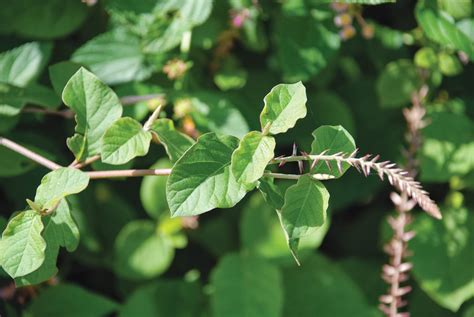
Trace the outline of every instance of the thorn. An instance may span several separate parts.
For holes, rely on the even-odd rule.
[[[332,168],[330,162],[329,161],[325,161],[326,165],[330,172],[331,171],[332,173]]]
[[[336,160],[337,167],[340,174],[343,174],[342,165],[342,164],[341,160]]]
[[[401,264],[400,264],[398,268],[398,271],[404,273],[402,272],[406,272],[412,269],[413,265],[412,263],[406,262]]]
[[[349,156],[349,158],[354,158],[358,152],[359,150],[359,148],[356,148]]]
[[[312,163],[310,169],[310,171],[313,170],[319,161],[319,160],[317,157]]]

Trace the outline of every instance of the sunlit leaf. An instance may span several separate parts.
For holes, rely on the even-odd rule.
[[[228,208],[233,206],[239,202],[244,196],[246,192],[245,187],[237,182],[230,169],[231,159],[231,155],[238,145],[238,139],[231,136],[219,136],[214,133],[207,133],[199,138],[197,142],[176,162],[168,179],[167,186],[167,200],[172,216],[188,216],[201,214],[215,208]]]

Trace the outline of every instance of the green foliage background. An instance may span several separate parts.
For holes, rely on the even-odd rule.
[[[428,126],[422,130],[423,144],[419,150],[419,178],[440,206],[444,217],[440,222],[415,209],[412,227],[418,234],[410,244],[413,254],[413,292],[408,295],[412,316],[474,316],[474,122],[474,6],[471,0],[421,0],[415,1],[351,0],[350,12],[361,15],[366,22],[351,21],[357,34],[348,40],[334,21],[339,14],[327,0],[142,0],[102,0],[96,1],[64,0],[0,0],[0,133],[66,167],[72,160],[97,154],[105,125],[114,124],[104,138],[133,138],[138,151],[132,155],[129,149],[108,148],[92,169],[169,168],[202,133],[230,134],[220,144],[233,150],[248,131],[264,129],[274,112],[258,117],[264,105],[264,97],[276,84],[304,82],[307,98],[307,116],[286,133],[276,135],[275,156],[291,154],[294,142],[299,150],[317,153],[325,149],[311,141],[321,125],[343,125],[363,153],[375,153],[402,164],[405,124],[401,109],[410,105],[411,94],[425,84],[430,88],[425,102]],[[36,230],[44,230],[41,253],[34,249],[30,256],[43,259],[47,265],[30,274],[32,267],[17,266],[7,271],[16,250],[1,251],[0,262],[18,286],[37,284],[58,272],[49,282],[17,289],[11,296],[12,279],[2,270],[0,274],[0,316],[243,316],[247,317],[308,316],[380,316],[377,299],[387,288],[380,277],[381,267],[387,260],[381,246],[391,235],[385,218],[394,211],[388,195],[392,189],[372,175],[365,179],[352,168],[340,178],[324,182],[330,195],[328,219],[315,219],[323,227],[303,237],[292,227],[293,239],[299,239],[300,268],[294,262],[275,210],[284,204],[279,200],[267,205],[256,190],[230,209],[214,210],[195,218],[170,218],[170,212],[180,216],[180,207],[166,204],[166,178],[153,177],[92,181],[86,190],[62,203],[64,197],[82,190],[88,181],[66,169],[59,172],[76,187],[70,191],[67,183],[55,182],[56,187],[35,191],[48,170],[7,149],[0,146],[0,229],[4,230],[9,219],[27,221]],[[90,81],[98,81],[105,103],[92,102],[93,108],[79,114],[85,103],[78,94]],[[36,197],[43,207],[60,204],[56,213],[42,222],[36,212],[12,213],[26,209],[25,197]],[[141,125],[160,102],[169,119],[159,119],[151,128],[154,134],[142,132]],[[156,94],[153,99],[123,107],[123,120],[114,94],[107,85],[120,97]],[[76,119],[30,111],[38,108],[65,113],[65,105],[78,112]],[[228,208],[245,191],[241,188],[213,204]],[[271,134],[281,133],[295,124],[290,119],[268,128]],[[307,179],[301,177],[296,186],[294,181],[278,181],[280,187],[295,192]],[[252,187],[252,174],[236,167],[234,171]],[[298,174],[298,165],[288,163],[280,170]],[[266,137],[257,132],[246,137],[256,144]],[[243,158],[250,148],[239,148],[232,160]],[[167,147],[148,145],[151,137],[159,138]],[[323,203],[328,194],[312,189],[322,197],[315,203]],[[9,228],[3,234],[2,243],[12,237]],[[83,66],[97,76],[101,82],[79,67]],[[95,130],[88,129],[89,120],[95,120]],[[301,117],[301,109],[296,109],[294,121]],[[200,168],[180,169],[183,174]],[[116,135],[127,128],[129,135]]]

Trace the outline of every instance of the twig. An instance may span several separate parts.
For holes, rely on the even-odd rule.
[[[146,101],[157,98],[163,97],[165,95],[163,94],[147,94],[149,95],[125,96],[119,99],[123,106],[132,105],[139,102]]]
[[[100,155],[94,155],[94,156],[87,158],[84,162],[80,162],[74,161],[71,165],[71,167],[78,168],[76,169],[81,169],[86,166],[93,163],[101,158]]]
[[[10,149],[11,150],[24,156],[35,162],[52,170],[55,170],[62,167],[62,166],[48,159],[43,156],[32,151],[22,146],[17,143],[6,138],[0,136],[0,145]]]
[[[413,265],[405,260],[410,254],[408,247],[408,243],[415,235],[414,231],[405,232],[405,230],[412,220],[410,213],[416,202],[409,198],[407,194],[403,192],[399,195],[393,191],[390,196],[397,212],[397,216],[388,218],[388,222],[393,231],[392,239],[384,246],[384,250],[389,256],[389,264],[384,265],[383,270],[382,277],[389,285],[388,293],[379,297],[381,303],[379,307],[386,316],[391,317],[409,316],[409,312],[400,312],[400,309],[407,305],[407,301],[402,298],[411,291],[411,286],[406,286],[402,287],[401,284],[409,279],[409,272]],[[406,169],[411,177],[415,177],[417,173],[418,163],[416,159],[416,155],[422,143],[421,129],[427,125],[424,119],[426,111],[421,102],[426,96],[428,92],[428,86],[423,86],[417,93],[413,94],[412,101],[412,107],[403,109],[403,113],[407,124],[407,132],[406,139],[409,147],[403,152],[406,159]]]
[[[357,150],[348,155],[343,153],[339,153],[328,155],[323,154],[317,155],[309,155],[282,157],[273,159],[269,164],[279,164],[283,162],[296,162],[309,160],[312,161],[335,161],[340,171],[342,163],[346,163],[354,167],[360,172],[367,176],[374,170],[382,181],[386,175],[391,185],[415,200],[426,212],[437,219],[441,219],[442,216],[436,203],[431,199],[426,191],[422,189],[421,184],[413,179],[408,173],[402,169],[397,167],[396,164],[388,161],[378,162],[379,156],[366,155],[360,158],[355,157]]]
[[[171,174],[171,169],[131,169],[127,170],[121,170],[99,171],[92,171],[87,173],[91,179],[103,179],[112,178],[131,177],[135,177],[150,176],[154,175],[159,176],[167,176]]]

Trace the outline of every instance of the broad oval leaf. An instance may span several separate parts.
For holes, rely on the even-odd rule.
[[[117,120],[109,127],[102,138],[101,157],[102,162],[109,164],[116,165],[124,164],[136,157],[146,155],[149,149],[151,138],[151,132],[145,131],[140,123],[134,119],[128,117],[124,117]]]
[[[85,3],[75,1],[53,0],[49,0],[46,2],[39,2],[35,0],[20,0],[9,3],[9,10],[4,10],[10,13],[5,17],[7,22],[11,24],[10,28],[16,33],[27,38],[50,39],[64,37],[80,27],[87,17],[89,10]]]
[[[63,246],[70,252],[74,251],[78,247],[79,241],[79,230],[73,218],[67,201],[63,199],[53,214],[42,218],[44,226],[44,229],[42,235],[47,245],[45,251],[45,258],[42,264],[38,269],[27,275],[15,278],[15,285],[18,287],[39,284],[53,277],[58,271],[56,263],[60,247]]]
[[[329,197],[329,193],[322,183],[314,179],[311,175],[306,174],[301,176],[296,184],[288,188],[285,194],[285,202],[279,214],[282,226],[285,232],[291,250],[295,257],[299,238],[309,235],[325,224],[326,220],[326,212],[328,207]]]
[[[58,285],[45,288],[34,300],[28,308],[32,316],[44,316],[57,317],[61,316],[80,317],[99,317],[111,315],[119,306],[117,303],[103,296],[80,287],[70,284],[62,283]]]
[[[335,263],[330,261],[321,255],[315,254],[308,259],[306,259],[304,265],[300,267],[286,267],[283,271],[283,278],[285,293],[284,309],[281,316],[316,317],[337,317],[341,316],[362,317],[371,317],[380,316],[380,312],[376,308],[369,305],[362,291],[348,275]]]
[[[167,176],[162,176],[158,177],[154,176],[145,176],[142,181],[140,189],[140,197],[141,203],[148,215],[154,219],[159,219],[162,214],[169,212],[169,208],[166,199],[166,190]],[[166,168],[171,168],[172,165],[167,158],[164,158],[159,160],[153,165],[149,168],[155,169]]]
[[[232,136],[220,136],[214,133],[207,133],[200,137],[196,143],[176,162],[168,179],[167,186],[167,200],[172,216],[188,216],[201,214],[215,208],[229,208],[237,204],[245,195],[246,191],[243,185],[237,182],[230,169],[231,159],[231,155],[238,145],[238,139]]]
[[[265,201],[272,207],[277,210],[281,209],[284,203],[284,198],[279,187],[275,184],[273,178],[263,178],[259,181],[258,188],[262,195]]]
[[[241,251],[261,256],[274,262],[280,264],[294,265],[294,261],[288,250],[288,242],[275,209],[270,206],[259,194],[255,193],[247,202],[243,208],[239,225],[240,233]],[[313,253],[316,248],[321,244],[329,228],[329,220],[322,227],[313,233],[300,239],[298,247],[298,256],[304,263],[304,258]]]
[[[176,162],[184,153],[188,149],[195,143],[193,139],[182,133],[176,130],[174,124],[172,120],[163,118],[164,119],[158,119],[153,123],[151,127],[151,131],[155,133],[160,141],[163,145],[169,157],[172,162]]]
[[[42,179],[40,184],[37,189],[35,199],[35,203],[39,205],[42,210],[53,208],[64,198],[69,195],[76,194],[84,190],[89,185],[89,177],[86,173],[74,168],[60,168],[45,175]]]
[[[230,135],[240,138],[249,132],[248,124],[241,112],[225,94],[208,91],[200,91],[193,94],[192,98],[190,100],[193,111],[190,113],[199,131],[206,132],[212,132]]]
[[[233,174],[237,181],[243,184],[246,188],[250,190],[256,185],[256,181],[261,178],[268,163],[274,156],[274,150],[276,145],[274,137],[264,136],[261,132],[253,131],[249,133],[240,141],[239,146],[232,155],[231,164],[231,169]]]
[[[28,210],[20,213],[11,219],[8,224],[2,235],[2,239],[0,245],[0,262],[4,270],[13,278],[26,275],[34,271],[40,267],[45,258],[46,243],[41,234],[44,227],[39,213],[33,210]]]
[[[157,230],[153,222],[146,220],[137,220],[127,224],[120,232],[116,239],[114,248],[115,250],[115,270],[121,277],[132,280],[140,280],[152,278],[157,276],[164,272],[172,262],[174,255],[174,249],[170,240]]]
[[[64,103],[74,111],[77,124],[75,128],[76,133],[73,137],[68,139],[68,145],[78,160],[100,153],[101,140],[105,132],[113,122],[120,118],[122,114],[122,107],[116,94],[93,74],[82,67],[73,75],[64,88],[62,96]]]
[[[263,131],[267,130],[271,134],[276,134],[283,133],[294,126],[297,120],[305,117],[307,113],[306,106],[307,97],[306,96],[306,89],[300,81],[294,84],[280,84],[272,88],[272,90],[264,97],[264,107],[261,113],[260,118],[261,126]]]
[[[314,139],[311,145],[311,154],[317,155],[325,151],[327,155],[334,154],[340,152],[342,152],[347,155],[351,154],[355,149],[355,141],[348,131],[341,126],[321,126],[312,133]],[[336,179],[342,176],[350,166],[348,163],[341,163],[339,167],[336,161],[329,162],[330,167],[329,168],[325,162],[319,161],[310,172],[312,173],[325,174],[334,176]]]
[[[232,254],[224,256],[211,274],[211,283],[214,289],[211,299],[211,307],[214,317],[276,317],[281,316],[283,303],[283,291],[280,273],[276,267],[262,259],[257,257]]]
[[[38,76],[44,65],[49,57],[51,49],[51,45],[45,44],[41,44],[37,42],[30,42],[0,54],[0,82],[8,83],[20,87],[24,87],[27,85]]]
[[[129,296],[121,308],[119,317],[157,317],[164,316],[183,317],[200,316],[199,312],[202,310],[203,296],[202,291],[198,282],[190,282],[172,279],[155,281],[147,285],[140,287]]]
[[[410,243],[410,249],[415,252],[411,260],[414,264],[413,274],[421,288],[438,304],[454,312],[458,310],[463,303],[474,296],[473,256],[474,252],[474,217],[471,210],[464,208],[450,208],[443,209],[443,220],[435,221],[427,215],[420,214],[413,223],[413,229],[417,231],[415,237]]]
[[[100,79],[110,85],[145,79],[151,75],[152,68],[145,63],[145,56],[142,52],[140,44],[140,39],[134,35],[121,29],[114,29],[116,30],[101,34],[87,42],[76,51],[74,53],[72,57],[72,61],[88,66]]]
[[[293,14],[290,8],[275,18],[273,33],[277,60],[283,74],[283,78],[287,81],[293,82],[299,80],[307,81],[325,69],[337,53],[341,45],[341,39],[334,25],[333,18],[334,15],[328,5],[326,10],[320,6],[317,8],[318,14],[309,14],[309,10],[301,10],[303,14]],[[289,2],[284,2],[290,7],[293,5]]]
[[[469,57],[471,61],[474,60],[474,41],[471,40],[467,34],[462,31],[459,27],[437,8],[437,2],[433,1],[420,1],[415,11],[417,20],[427,37],[435,42],[466,53]]]
[[[421,85],[421,81],[412,62],[409,60],[402,59],[388,63],[377,79],[376,87],[380,102],[380,106],[388,108],[401,107],[407,105],[410,101],[413,93],[417,91]]]

